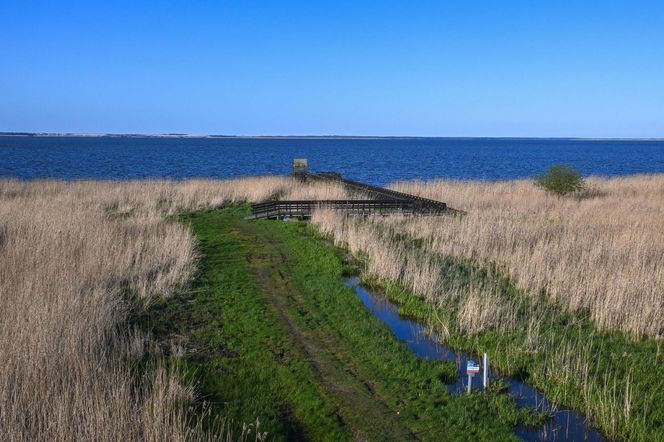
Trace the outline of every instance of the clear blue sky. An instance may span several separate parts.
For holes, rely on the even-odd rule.
[[[5,1],[0,2],[0,131],[279,134],[473,136],[664,137],[664,1],[497,1],[303,2],[93,1]]]

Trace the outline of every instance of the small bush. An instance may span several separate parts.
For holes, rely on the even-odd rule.
[[[535,184],[546,191],[561,196],[573,192],[583,190],[586,186],[581,173],[567,165],[555,165],[550,167],[548,171],[544,174],[539,176],[535,179]]]

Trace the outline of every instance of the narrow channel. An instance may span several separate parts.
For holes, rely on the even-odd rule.
[[[358,278],[352,278],[345,283],[354,288],[355,292],[372,314],[388,326],[395,336],[420,358],[456,362],[460,375],[455,383],[446,385],[451,394],[463,394],[467,388],[467,379],[465,371],[466,363],[469,358],[466,354],[454,351],[446,346],[424,326],[417,322],[399,317],[398,306],[384,296],[370,292],[361,286]],[[552,417],[544,425],[534,428],[520,426],[515,428],[516,435],[526,441],[605,441],[604,437],[588,423],[584,416],[571,410],[559,409],[548,401],[545,395],[517,378],[499,378],[508,385],[508,392],[514,399],[518,408],[527,407],[552,413]],[[482,390],[481,377],[472,383],[472,390]],[[490,375],[490,379],[497,379]]]

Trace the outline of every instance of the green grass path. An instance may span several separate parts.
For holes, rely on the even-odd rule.
[[[149,320],[156,335],[163,342],[176,342],[186,348],[184,362],[205,400],[213,404],[213,414],[226,416],[239,426],[260,419],[260,428],[275,440],[514,440],[510,427],[516,422],[513,404],[503,395],[474,395],[454,397],[448,394],[445,384],[457,371],[449,364],[418,359],[366,310],[351,288],[344,286],[344,261],[342,253],[316,239],[302,223],[243,221],[244,208],[231,208],[220,211],[198,212],[183,216],[182,221],[191,225],[200,242],[201,264],[194,290],[186,296],[157,303],[152,310]]]

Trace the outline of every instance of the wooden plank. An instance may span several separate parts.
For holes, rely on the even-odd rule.
[[[308,179],[340,182],[349,190],[354,192],[377,196],[377,199],[321,200],[294,200],[272,201],[252,205],[252,214],[248,218],[252,219],[281,218],[286,216],[301,217],[310,217],[315,210],[322,208],[342,211],[350,215],[386,215],[395,214],[418,215],[426,216],[448,214],[459,214],[463,212],[448,207],[446,203],[354,181],[341,178],[341,175],[333,173],[322,173],[318,175],[305,172],[304,177]]]
[[[343,211],[348,214],[361,215],[413,214],[428,215],[439,215],[447,212],[441,205],[433,207],[417,202],[402,200],[306,200],[304,201],[274,201],[252,205],[252,219],[285,217],[283,216],[304,217],[310,217],[316,209],[324,208]]]

